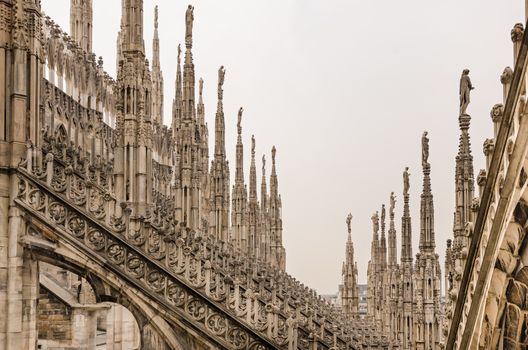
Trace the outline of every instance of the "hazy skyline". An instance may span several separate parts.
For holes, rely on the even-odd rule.
[[[505,66],[513,66],[513,49],[509,34],[515,23],[524,21],[524,2],[519,0],[507,3],[485,0],[429,2],[416,0],[395,1],[314,1],[225,1],[206,0],[191,2],[195,7],[193,52],[197,78],[204,77],[204,98],[211,145],[214,141],[214,120],[218,66],[225,65],[224,108],[226,116],[226,146],[233,183],[237,110],[243,105],[244,171],[247,184],[249,176],[251,134],[256,136],[259,184],[262,153],[269,158],[272,145],[277,146],[277,169],[283,206],[283,238],[287,253],[287,271],[299,280],[322,293],[335,293],[340,282],[347,235],[345,219],[349,212],[353,213],[352,232],[360,283],[365,283],[372,235],[371,214],[389,202],[390,191],[397,194],[396,221],[399,260],[400,255],[402,200],[402,171],[408,165],[411,173],[411,211],[413,227],[413,253],[417,252],[419,236],[419,208],[422,185],[420,138],[424,130],[429,130],[432,189],[435,201],[435,226],[437,249],[444,273],[445,240],[452,237],[454,202],[454,172],[458,141],[458,85],[462,69],[469,68],[474,86],[468,111],[472,118],[470,131],[476,176],[484,164],[481,144],[494,133],[489,112],[494,103],[502,102],[502,88],[499,78]],[[176,66],[177,45],[184,42],[184,19],[187,2],[161,1],[144,1],[145,46],[148,58],[152,57],[153,8],[159,4],[159,31],[165,90],[165,124],[170,123]],[[96,54],[104,58],[106,70],[115,77],[116,36],[119,27],[121,2],[94,0],[94,22],[93,45]],[[43,10],[69,33],[69,0],[64,0],[42,1]]]

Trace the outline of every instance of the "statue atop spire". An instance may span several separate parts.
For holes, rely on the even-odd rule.
[[[252,158],[254,158],[255,152],[255,139],[254,135],[252,135],[251,142],[252,142],[251,144],[251,148]]]
[[[264,177],[265,171],[266,161],[265,156],[264,154],[262,157],[262,171]]]
[[[276,148],[274,145],[272,148],[272,165],[275,166],[276,152]]]
[[[186,46],[189,50],[192,46],[192,33],[194,17],[194,8],[192,5],[188,5],[188,7],[186,13],[186,34],[185,38]]]
[[[204,81],[201,77],[199,80],[199,96],[202,97],[203,93],[203,87]]]
[[[422,136],[422,166],[424,167],[428,164],[429,150],[429,140],[427,136],[428,134],[427,130],[426,132],[425,130]]]
[[[237,127],[238,135],[241,135],[242,131],[242,128],[241,123],[243,111],[243,107],[240,107],[238,113],[238,118]]]
[[[346,221],[349,235],[351,232],[351,222],[353,217],[351,213],[349,213],[346,219]]]
[[[181,62],[181,44],[178,44],[177,51],[178,52],[177,55],[177,61],[178,67],[180,66]]]
[[[392,270],[397,266],[397,251],[396,232],[394,219],[395,215],[394,211],[396,202],[394,192],[391,192],[390,196],[389,215],[388,245],[389,248],[388,253],[388,264]]]
[[[403,173],[404,190],[403,188],[403,190],[404,196],[409,194],[410,184],[409,179],[410,175],[408,170],[410,169],[407,167],[406,167]]]
[[[469,75],[469,69],[464,69],[461,76],[460,81],[459,96],[460,94],[460,116],[466,115],[466,110],[470,102],[470,91],[474,89],[474,87],[471,82]]]
[[[372,216],[371,218],[373,225],[373,229],[376,234],[379,230],[379,215],[377,210]]]
[[[223,86],[225,77],[225,73],[226,71],[224,67],[225,66],[221,66],[218,71],[218,98],[219,100],[223,100]]]
[[[154,27],[156,31],[158,28],[158,6],[156,5],[154,10],[155,10]]]

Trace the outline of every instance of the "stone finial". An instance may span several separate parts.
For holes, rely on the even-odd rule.
[[[500,80],[502,84],[506,85],[511,83],[513,76],[513,71],[511,67],[507,66],[501,75]]]
[[[203,87],[204,81],[201,77],[199,80],[199,96],[201,97],[203,94]]]
[[[470,102],[470,91],[474,89],[474,87],[471,82],[469,75],[469,69],[464,69],[461,76],[460,81],[459,91],[460,99],[460,115],[466,115],[466,110]]]
[[[486,157],[490,156],[493,153],[495,145],[494,139],[491,139],[489,138],[485,140],[483,144],[483,152]]]
[[[272,148],[272,164],[275,165],[276,153],[276,148],[274,145]]]
[[[348,232],[350,235],[351,231],[351,222],[353,217],[351,213],[349,213],[346,219],[347,229],[348,227]]]
[[[502,119],[503,114],[504,110],[504,106],[501,104],[495,104],[492,109],[490,113],[490,115],[492,119],[493,122],[500,122]]]
[[[513,43],[521,41],[524,34],[524,27],[522,23],[516,23],[511,31],[511,39]]]
[[[241,135],[242,133],[242,128],[241,124],[243,111],[243,107],[240,107],[238,113],[238,118],[237,127],[238,135]]]

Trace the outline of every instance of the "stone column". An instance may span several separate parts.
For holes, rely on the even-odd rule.
[[[78,307],[74,307],[72,311],[72,345],[79,349],[96,350],[97,344],[96,340],[97,336],[97,320],[100,312],[106,312],[110,306],[103,304],[99,305],[83,305]]]
[[[115,308],[113,305],[108,311],[106,315],[106,349],[109,350],[114,350],[114,335],[115,331],[114,327],[115,323]]]

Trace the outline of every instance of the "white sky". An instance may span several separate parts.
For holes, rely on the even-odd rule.
[[[334,293],[341,280],[341,264],[344,258],[346,237],[345,217],[349,211],[353,214],[352,230],[360,283],[365,283],[372,233],[370,217],[384,203],[388,204],[390,192],[395,190],[397,197],[398,261],[400,257],[402,170],[409,165],[411,173],[411,210],[413,226],[413,253],[417,252],[419,236],[419,202],[422,185],[420,140],[423,130],[429,130],[430,141],[437,249],[443,263],[446,239],[452,236],[454,200],[454,161],[458,146],[458,84],[462,68],[469,68],[474,87],[468,112],[473,116],[471,131],[476,176],[483,166],[482,143],[493,134],[489,111],[494,104],[502,101],[502,88],[499,77],[505,66],[513,64],[510,31],[515,23],[524,21],[524,3],[520,0],[447,0],[441,1],[395,0],[269,0],[263,1],[195,0],[194,55],[197,76],[205,79],[204,95],[211,147],[213,151],[217,71],[220,64],[227,68],[224,90],[227,149],[233,176],[236,136],[236,119],[238,108],[244,106],[243,132],[245,148],[245,175],[248,182],[251,133],[256,135],[259,170],[261,154],[265,152],[269,160],[272,145],[276,145],[280,191],[283,202],[284,243],[287,250],[287,270],[299,280],[322,293]],[[161,62],[165,81],[165,124],[170,122],[176,65],[177,44],[184,42],[186,2],[170,0],[149,1],[145,0],[145,40],[147,55],[151,57],[154,4],[160,7]],[[94,0],[94,51],[104,57],[106,70],[115,76],[115,43],[120,20],[120,0]],[[64,30],[69,31],[69,0],[43,0],[42,7]]]

